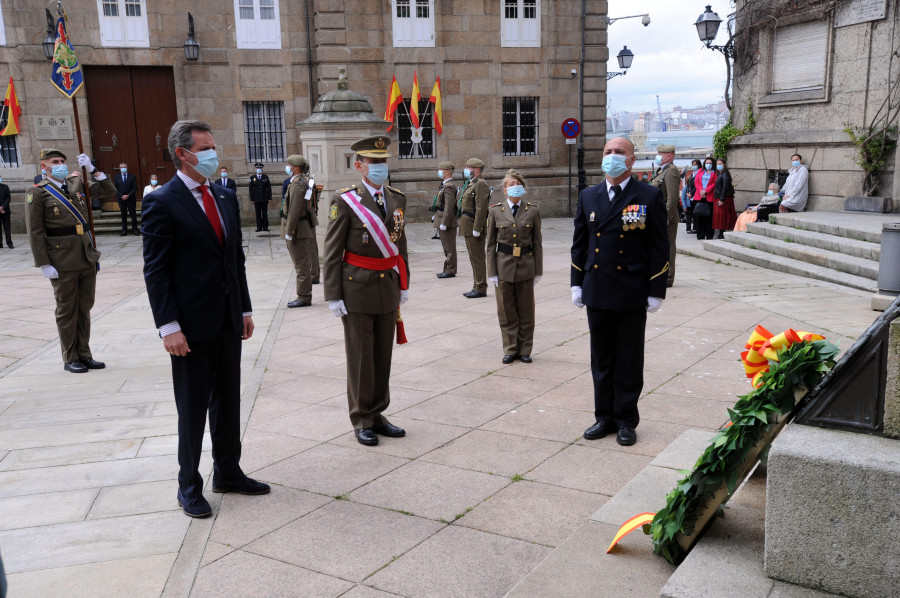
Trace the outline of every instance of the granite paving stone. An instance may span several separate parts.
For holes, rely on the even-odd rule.
[[[379,445],[372,447],[367,447],[367,451],[412,459],[419,457],[449,443],[454,439],[468,432],[468,428],[410,419],[397,416],[391,418],[391,423],[405,429],[406,435],[400,438],[379,437]],[[356,449],[360,446],[353,432],[351,432],[329,442],[331,443]]]
[[[216,542],[232,547],[239,548],[274,530],[278,529],[316,509],[331,502],[329,497],[284,487],[275,486],[270,494],[258,496],[247,496],[234,493],[226,493],[223,497],[216,521],[210,536],[210,541]]]
[[[502,416],[483,425],[481,429],[569,443],[574,442],[592,422],[592,418],[586,418],[584,412],[530,404],[526,404],[508,412]]]
[[[446,393],[419,403],[396,413],[397,415],[413,420],[420,420],[472,428],[479,426],[499,416],[516,407],[520,403],[515,402],[456,395],[451,393]]]
[[[178,485],[171,480],[163,480],[155,482],[105,487],[101,489],[87,517],[89,519],[97,519],[166,511],[180,511],[175,497]]]
[[[526,476],[530,480],[612,496],[617,492],[652,460],[649,456],[625,453],[621,451],[573,445],[547,460]],[[608,437],[594,442],[615,442],[614,438]]]
[[[0,499],[0,530],[22,529],[83,520],[90,509],[99,492],[98,487],[80,490],[42,493],[43,494],[18,496]]]
[[[538,465],[565,448],[565,443],[484,430],[474,430],[448,444],[423,456],[421,460],[463,469],[467,469],[509,477],[517,474],[524,475]]]

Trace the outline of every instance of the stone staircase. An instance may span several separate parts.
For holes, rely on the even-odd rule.
[[[704,251],[778,271],[825,281],[865,291],[876,292],[880,254],[881,227],[884,222],[900,221],[900,215],[888,214],[867,214],[844,212],[810,212],[772,215],[769,223],[755,223],[748,225],[746,232],[726,232],[724,240],[707,240],[702,243]]]
[[[93,214],[94,222],[94,228],[97,235],[118,235],[121,231],[121,216],[119,212],[94,210]],[[137,210],[137,219],[140,226],[141,210]]]

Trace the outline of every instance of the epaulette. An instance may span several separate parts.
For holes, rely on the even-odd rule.
[[[492,204],[490,206],[491,208],[494,207],[500,206],[502,202],[496,202],[498,203]]]
[[[36,184],[34,185],[38,187],[43,187],[49,184],[49,179],[43,179],[42,181]]]
[[[352,185],[349,187],[343,188],[338,190],[337,193],[342,194],[347,192],[351,190],[358,190],[358,189],[357,185]]]
[[[394,193],[396,193],[405,197],[405,193],[400,190],[390,186],[385,186],[387,189]]]

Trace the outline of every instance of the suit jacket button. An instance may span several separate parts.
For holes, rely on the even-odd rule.
[[[384,273],[380,273],[380,278],[384,278]]]
[[[602,234],[598,232],[596,235],[598,237],[602,236],[600,235]]]
[[[595,253],[599,253],[599,248],[595,248]]]
[[[618,271],[622,270],[622,267],[621,266],[617,266],[617,270],[620,270]]]
[[[619,253],[621,255],[625,252],[622,250],[620,250]]]
[[[595,264],[593,267],[595,269],[599,268],[597,267],[599,266]]]
[[[623,239],[624,237],[625,236],[620,234],[620,239]]]

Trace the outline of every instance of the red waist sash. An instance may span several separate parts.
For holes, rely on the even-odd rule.
[[[344,262],[354,266],[369,270],[379,271],[397,268],[400,276],[400,287],[403,291],[408,289],[408,281],[405,260],[399,255],[387,258],[367,257],[345,251],[343,259]]]

